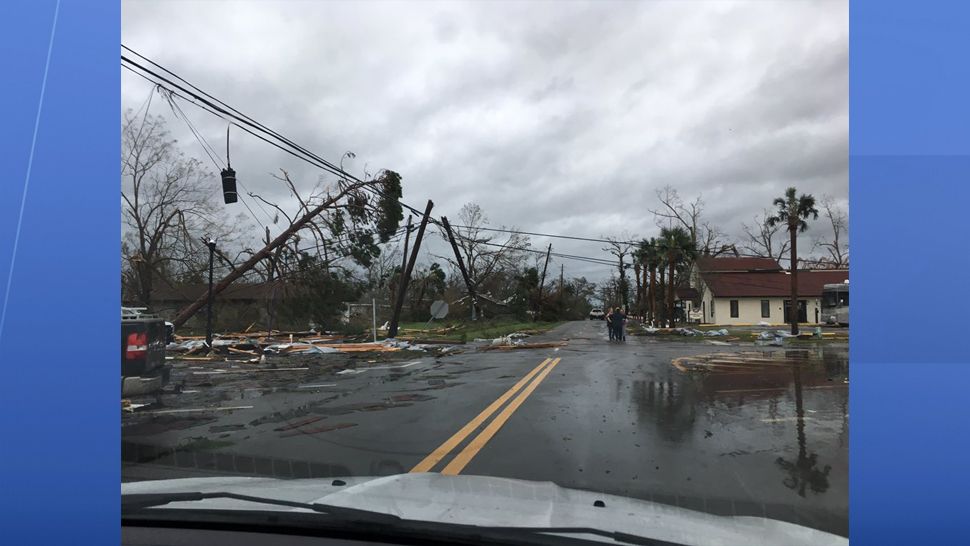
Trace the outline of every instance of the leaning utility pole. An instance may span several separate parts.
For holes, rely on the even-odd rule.
[[[561,264],[560,280],[559,287],[559,319],[562,320],[563,310],[563,282],[564,264]]]
[[[408,256],[409,240],[411,231],[412,217],[410,214],[407,221],[405,236],[401,268],[402,274],[407,265]]]
[[[371,184],[367,182],[350,185],[346,187],[335,196],[329,198],[309,211],[294,222],[278,236],[253,255],[241,265],[237,267],[212,288],[213,296],[226,288],[233,282],[241,277],[258,263],[270,256],[273,250],[285,243],[288,239],[302,229],[315,217],[347,195],[351,191],[370,185]],[[180,311],[172,321],[175,329],[182,325],[205,305],[210,295],[206,293]]]
[[[402,273],[402,277],[398,291],[397,299],[389,326],[388,335],[389,338],[395,338],[397,334],[400,316],[404,301],[407,285],[410,279],[410,276],[416,261],[423,235],[430,217],[430,213],[433,207],[433,202],[429,200],[417,232],[410,259],[405,269]]]
[[[447,218],[442,216],[442,223],[456,258],[456,262],[466,285],[471,303],[471,320],[476,320],[476,309],[477,297],[473,286],[465,266],[457,244]]]
[[[402,257],[402,261],[400,273],[398,281],[398,291],[404,281],[404,274],[408,261],[408,256],[409,242],[411,230],[412,216],[409,215],[406,227],[404,245]],[[392,299],[396,302],[397,299],[396,293],[392,293]]]
[[[542,300],[542,293],[546,272],[551,251],[551,242],[548,247],[542,274],[539,285],[538,292],[538,299],[536,309],[536,313],[534,317],[534,321],[538,321],[541,314]]]

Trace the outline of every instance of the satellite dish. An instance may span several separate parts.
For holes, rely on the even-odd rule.
[[[437,300],[432,303],[430,310],[431,315],[433,319],[441,319],[446,317],[449,311],[449,307],[448,303],[442,300]]]

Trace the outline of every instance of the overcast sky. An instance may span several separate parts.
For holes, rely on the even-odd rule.
[[[846,206],[848,194],[848,1],[732,1],[634,2],[317,2],[125,1],[122,12],[122,43],[172,70],[213,95],[335,163],[348,149],[358,156],[344,166],[355,174],[387,168],[403,175],[404,201],[419,208],[432,198],[435,216],[456,217],[463,203],[478,202],[493,223],[533,231],[594,237],[625,232],[649,238],[659,231],[647,209],[658,206],[654,191],[670,183],[685,197],[704,196],[706,218],[737,239],[742,226],[791,185],[816,196],[830,195]],[[321,172],[237,130],[232,142],[232,164],[247,189],[284,202],[288,192],[268,175],[283,166],[308,191]],[[215,148],[224,150],[226,123],[190,106],[182,107]],[[138,109],[148,99],[150,84],[122,70],[122,108]],[[554,251],[605,257],[600,244],[553,240]],[[565,260],[566,275],[602,280],[608,268]],[[185,125],[172,119],[170,127],[187,152],[208,161]],[[167,105],[155,96],[150,112],[172,117]],[[824,224],[820,221],[799,246],[804,249]],[[544,248],[549,240],[533,237],[533,246]]]

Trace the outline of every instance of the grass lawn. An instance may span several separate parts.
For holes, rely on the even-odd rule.
[[[545,332],[564,323],[560,322],[524,322],[505,320],[482,320],[473,322],[469,321],[453,321],[426,323],[402,323],[399,328],[399,337],[421,339],[428,339],[462,341],[471,341],[477,338],[491,339],[517,332],[532,334],[537,334]]]

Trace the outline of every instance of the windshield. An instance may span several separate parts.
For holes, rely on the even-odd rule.
[[[646,513],[654,503],[719,516],[754,516],[848,536],[848,329],[825,325],[836,320],[821,309],[848,300],[848,291],[819,293],[822,286],[848,279],[847,186],[816,155],[844,158],[846,97],[847,9],[843,3],[690,2],[568,3],[554,13],[536,3],[123,2],[121,163],[122,480],[126,485],[179,478],[267,478],[243,492],[239,481],[153,484],[137,491],[151,495],[178,487],[380,511],[391,487],[404,515],[432,517],[407,503],[480,503],[480,510],[440,510],[483,526],[558,526],[568,490],[602,497],[578,497],[578,505]],[[810,228],[794,246],[780,218],[801,218]],[[586,523],[618,531],[626,523],[603,516]],[[708,533],[703,523],[677,525]],[[402,481],[364,481],[402,475]],[[518,480],[485,483],[464,478]],[[791,263],[800,268],[792,287]]]
[[[849,303],[849,295],[848,291],[827,290],[823,295],[822,304],[825,307],[846,307]]]

